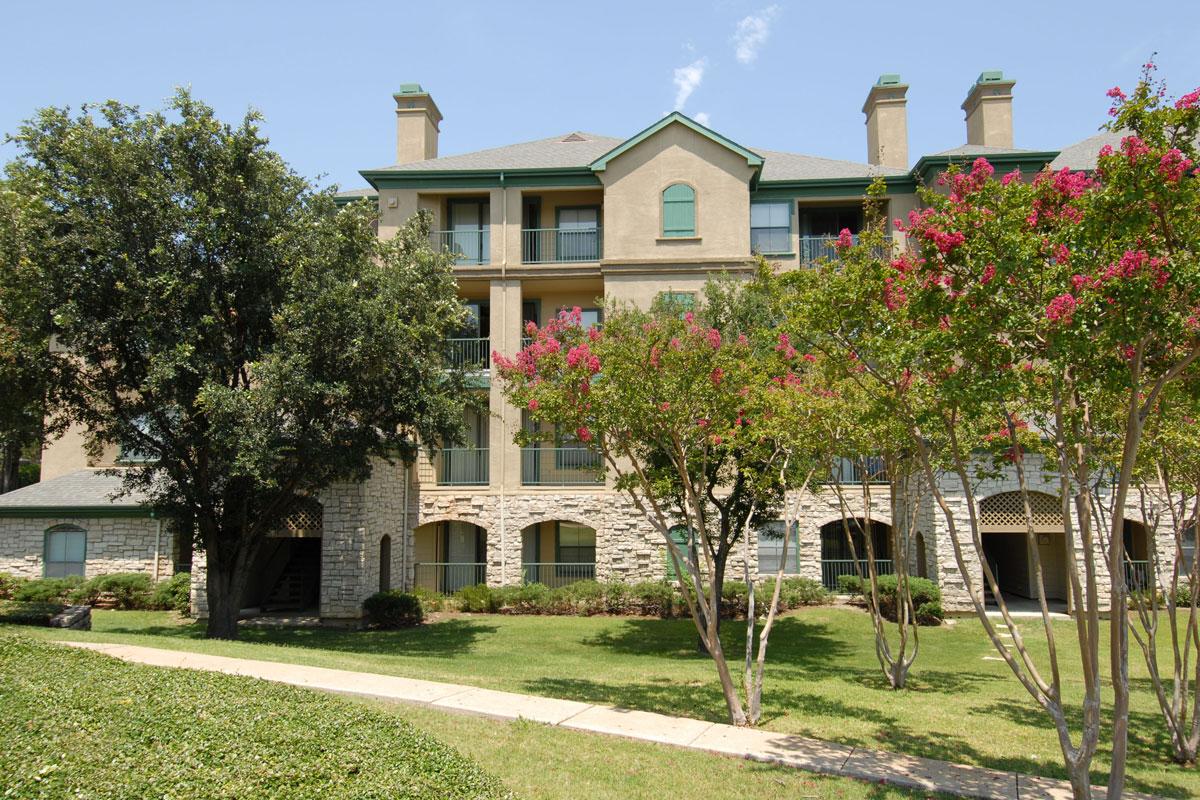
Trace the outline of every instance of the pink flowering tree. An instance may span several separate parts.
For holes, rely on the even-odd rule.
[[[751,604],[741,682],[736,679],[720,636],[721,596],[726,564],[738,544],[752,598],[755,584],[748,547],[754,523],[777,513],[787,490],[803,488],[815,470],[814,441],[806,421],[829,402],[809,385],[809,360],[765,326],[771,279],[765,263],[748,287],[710,284],[704,308],[691,311],[659,304],[649,312],[615,304],[606,309],[603,329],[580,327],[578,309],[563,313],[541,328],[531,325],[525,331],[532,341],[513,359],[493,356],[508,399],[541,422],[570,432],[601,456],[606,469],[659,535],[703,647],[714,662],[732,723],[753,726],[761,715],[762,677],[768,639],[778,605],[780,579],[767,605],[767,618],[755,641],[755,610]],[[682,545],[670,535],[681,525],[688,533]]]

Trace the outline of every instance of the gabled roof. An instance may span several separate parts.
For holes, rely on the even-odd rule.
[[[936,153],[929,154],[929,157],[976,156],[982,156],[1006,154],[1027,154],[1041,152],[1027,149],[971,144],[966,144]]]
[[[755,151],[762,155],[765,161],[759,180],[760,184],[766,182],[816,180],[841,179],[871,179],[878,175],[899,177],[908,175],[908,170],[812,156],[788,152],[761,150]]]
[[[935,174],[942,172],[952,164],[967,165],[976,158],[983,157],[999,171],[1019,170],[1023,173],[1035,173],[1040,171],[1060,154],[1057,150],[1044,151],[970,144],[966,144],[958,147],[921,157],[913,168],[912,175],[929,183]]]
[[[1056,170],[1067,168],[1074,170],[1096,170],[1098,152],[1106,145],[1111,146],[1114,150],[1119,149],[1122,138],[1130,133],[1126,131],[1105,131],[1064,148],[1051,163],[1051,167]]]
[[[594,160],[621,143],[620,139],[577,131],[557,136],[478,151],[363,171],[367,173],[391,173],[457,171],[586,168]]]
[[[334,200],[337,205],[340,206],[362,199],[377,199],[378,193],[376,189],[369,187],[339,191],[334,194]]]
[[[139,491],[121,496],[123,481],[121,470],[82,469],[0,495],[0,516],[17,516],[148,515],[152,510],[147,506],[148,497]]]
[[[682,124],[699,134],[745,158],[748,166],[758,168],[762,166],[764,160],[761,156],[677,111],[669,114],[645,129],[614,147],[591,162],[591,169],[598,172],[605,170],[609,162],[623,154],[671,124]]]

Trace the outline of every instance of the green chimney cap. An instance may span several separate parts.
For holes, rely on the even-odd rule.
[[[976,82],[978,84],[1001,82],[1005,80],[1005,78],[1002,70],[989,70],[981,72]]]
[[[426,93],[419,83],[406,83],[401,85],[397,94],[405,95],[410,94],[424,94]]]
[[[880,75],[876,83],[877,86],[884,86],[897,85],[901,84],[901,76],[896,73],[888,73]]]

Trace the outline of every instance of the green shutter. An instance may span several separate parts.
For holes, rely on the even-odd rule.
[[[691,187],[685,184],[673,184],[665,189],[663,193],[663,237],[692,237],[696,236],[695,215],[695,192]]]

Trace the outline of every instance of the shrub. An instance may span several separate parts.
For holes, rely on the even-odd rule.
[[[908,577],[909,591],[916,614],[918,624],[940,624],[942,617],[940,602],[940,591],[934,582],[926,578]],[[880,614],[886,619],[893,622],[897,620],[897,592],[898,580],[895,575],[879,575],[877,581]],[[929,622],[921,622],[921,615],[918,611],[925,606],[930,606],[930,615],[936,610],[936,619],[928,615]]]
[[[190,592],[191,574],[186,572],[180,572],[165,580],[161,581],[155,585],[150,601],[151,608],[165,610],[172,610],[182,613],[187,613],[190,609]]]
[[[493,591],[484,583],[473,586],[464,587],[456,592],[454,597],[460,611],[478,613],[494,613],[500,608],[499,599]]]
[[[446,597],[430,590],[424,587],[415,587],[411,592],[419,601],[424,613],[437,612],[445,610],[448,602]]]
[[[552,592],[550,600],[552,606],[557,609],[559,613],[569,613],[585,615],[590,615],[602,612],[605,608],[604,591],[600,584],[594,580],[580,580],[568,584]]]
[[[537,582],[505,587],[498,590],[499,604],[515,613],[536,614],[546,613],[551,591],[546,585]]]
[[[832,596],[821,583],[810,579],[797,577],[784,577],[780,591],[780,605],[782,610],[798,608],[803,606],[827,604],[831,602]],[[774,580],[770,579],[764,582],[764,600],[760,601],[756,598],[756,604],[768,605],[774,586]]]
[[[27,580],[5,573],[0,573],[0,600],[7,600],[12,599],[15,590]]]
[[[944,619],[944,613],[940,601],[933,600],[923,603],[916,607],[915,614],[918,625],[935,626],[941,624]]]
[[[151,607],[153,588],[150,576],[144,573],[114,573],[94,577],[72,593],[72,599],[78,602],[94,603],[100,595],[107,593],[112,596],[115,608],[122,610],[146,609]]]
[[[415,594],[392,590],[371,595],[363,603],[363,609],[367,617],[368,624],[372,627],[383,629],[393,629],[416,626],[424,621],[424,613],[421,601]]]
[[[676,594],[673,586],[665,581],[646,581],[634,584],[631,588],[631,594],[637,603],[642,614],[663,617],[670,617],[674,610]]]
[[[38,602],[26,602],[5,600],[0,602],[0,623],[5,624],[27,625],[44,627],[49,625],[50,619],[65,609],[62,603]]]
[[[86,582],[79,575],[61,578],[47,578],[31,580],[20,583],[13,591],[13,599],[22,602],[49,603],[66,603],[74,592]]]
[[[603,585],[603,599],[604,611],[609,614],[624,614],[630,610],[632,602],[632,590],[628,584],[618,581],[611,581]]]
[[[837,592],[842,595],[857,596],[862,596],[864,593],[862,580],[857,574],[838,575],[837,584]]]
[[[748,609],[749,591],[746,583],[739,581],[727,581],[722,585],[721,612],[724,617],[728,618],[745,616]],[[770,600],[764,601],[760,592],[756,590],[756,612]]]

